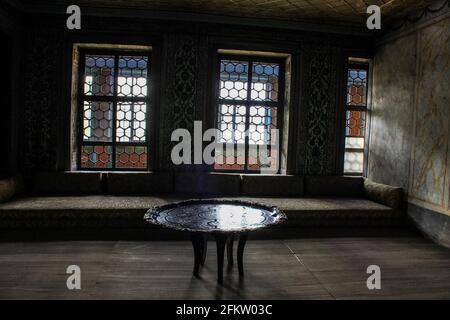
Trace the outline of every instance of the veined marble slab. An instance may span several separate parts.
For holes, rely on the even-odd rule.
[[[450,89],[450,19],[447,19],[423,29],[420,34],[419,53],[420,64],[417,82],[417,93],[415,139],[413,157],[413,162],[411,193],[416,198],[438,205],[445,205],[445,190],[447,155],[449,140]]]

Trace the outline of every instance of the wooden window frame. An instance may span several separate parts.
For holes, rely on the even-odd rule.
[[[151,124],[150,117],[152,113],[151,95],[152,81],[152,50],[116,49],[98,49],[82,48],[79,53],[78,86],[78,95],[77,150],[77,170],[82,171],[149,171],[151,166],[150,156],[150,152],[152,144]],[[86,55],[105,55],[114,56],[114,94],[111,96],[86,95],[84,91],[85,77],[85,69]],[[118,95],[119,56],[143,56],[147,57],[147,95],[144,97],[122,97]],[[117,105],[121,102],[142,102],[146,104],[146,113],[145,117],[146,129],[144,142],[122,142],[116,141],[117,119]],[[112,135],[111,142],[97,141],[83,141],[84,129],[83,125],[84,115],[84,101],[99,102],[108,102],[112,103],[113,112],[112,123]],[[147,166],[144,168],[118,168],[116,165],[116,150],[117,146],[141,146],[147,148]],[[112,150],[111,156],[113,165],[109,168],[97,168],[83,167],[81,162],[82,146],[111,146]]]
[[[277,110],[277,128],[279,132],[278,160],[279,166],[277,174],[281,174],[281,150],[283,134],[283,118],[284,110],[285,88],[285,77],[286,59],[281,57],[271,57],[256,55],[245,55],[237,54],[219,53],[217,56],[216,73],[215,98],[214,123],[216,128],[219,128],[218,118],[220,105],[224,104],[238,106],[245,106],[246,110],[245,121],[245,130],[248,131],[249,125],[249,114],[248,110],[253,106],[275,107]],[[231,60],[240,61],[248,63],[247,96],[245,100],[220,99],[220,72],[222,60]],[[253,65],[255,62],[260,63],[275,63],[279,65],[278,84],[278,101],[260,101],[251,99],[251,87],[253,72]],[[245,136],[245,169],[241,170],[231,169],[219,169],[212,167],[213,172],[228,173],[260,174],[262,170],[252,170],[248,169],[249,139],[248,135]],[[270,144],[267,149],[270,150]],[[237,144],[233,144],[235,148]]]
[[[349,71],[353,69],[363,70],[366,71],[366,81],[365,100],[365,104],[360,106],[356,106],[348,104],[348,84],[346,84],[345,88],[346,92],[345,96],[344,115],[344,137],[343,141],[344,149],[342,162],[343,164],[342,170],[345,176],[353,176],[358,177],[366,175],[367,167],[367,146],[369,135],[369,109],[371,94],[370,96],[371,80],[371,67],[369,59],[367,62],[351,61],[352,58],[350,58],[346,67],[346,83],[348,83]],[[346,140],[348,137],[346,133],[347,125],[347,111],[365,112],[364,129],[364,146],[361,148],[347,148],[346,144]],[[363,154],[363,168],[362,172],[345,172],[345,156],[347,152],[355,152]]]

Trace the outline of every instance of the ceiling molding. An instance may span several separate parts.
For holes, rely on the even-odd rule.
[[[392,23],[389,30],[391,32],[396,31],[407,28],[407,27],[415,25],[428,19],[431,19],[443,14],[447,11],[450,11],[450,0],[436,0],[434,3],[407,16],[399,20]]]
[[[214,14],[184,12],[126,8],[105,8],[90,5],[81,7],[82,15],[98,17],[116,17],[146,19],[170,21],[178,21],[208,23],[215,23],[237,25],[294,30],[341,34],[349,35],[372,36],[371,32],[367,29],[348,25],[336,25],[303,21],[291,21],[272,19],[249,18]],[[28,14],[43,14],[66,15],[66,7],[62,5],[56,5],[24,4],[20,7],[22,12]]]
[[[390,28],[382,30],[367,30],[365,23],[367,1],[347,1],[317,0],[313,2],[306,0],[196,0],[189,1],[185,0],[2,0],[11,4],[21,12],[28,15],[47,14],[56,15],[60,18],[66,16],[66,7],[71,4],[76,4],[81,7],[82,15],[94,17],[117,17],[155,20],[156,21],[174,21],[204,23],[212,23],[226,25],[247,26],[278,29],[335,34],[364,36],[378,38],[391,31],[398,23],[402,26],[411,20],[410,14],[419,8],[427,12],[435,9],[427,9],[433,0],[390,0],[381,5],[382,9],[382,21]]]

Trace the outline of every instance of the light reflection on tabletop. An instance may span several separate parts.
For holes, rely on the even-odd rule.
[[[284,214],[280,213],[277,208],[268,207],[247,203],[240,202],[236,203],[222,203],[218,201],[198,200],[197,202],[193,201],[189,201],[175,205],[169,205],[154,209],[149,211],[146,216],[146,221],[174,229],[198,232],[239,232],[263,228],[278,223],[285,218]]]

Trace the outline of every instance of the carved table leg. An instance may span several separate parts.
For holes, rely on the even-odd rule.
[[[203,236],[202,251],[202,258],[200,263],[202,267],[204,266],[206,258],[207,252],[207,235],[205,235]]]
[[[227,258],[229,267],[233,265],[233,240],[234,242],[233,236],[230,236],[227,241]]]
[[[218,278],[218,283],[222,284],[223,282],[223,270],[224,258],[225,248],[228,236],[229,235],[218,234],[216,236],[215,234],[217,249],[217,258]]]
[[[239,275],[242,276],[244,275],[243,262],[243,254],[245,245],[248,238],[248,234],[243,233],[245,234],[240,234],[239,239],[238,247],[237,252],[238,265]]]
[[[202,261],[202,255],[206,248],[203,249],[204,241],[204,235],[202,234],[192,233],[191,235],[191,239],[194,251],[194,266],[193,275],[196,277],[200,276],[199,275],[199,271],[200,265]]]

